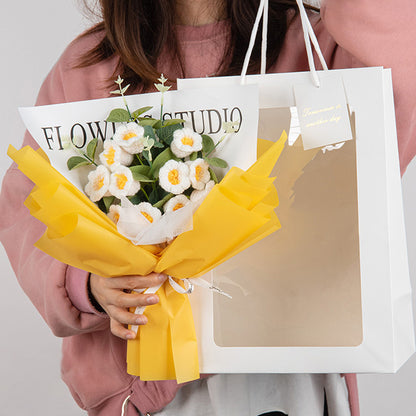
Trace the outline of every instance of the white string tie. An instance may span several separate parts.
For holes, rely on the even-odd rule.
[[[183,287],[170,276],[168,276],[170,286],[178,293],[183,294],[191,294],[193,291],[195,286],[198,286],[202,288],[211,290],[226,297],[232,300],[232,296],[217,287],[212,285],[204,279],[200,278],[185,279],[181,279],[184,283],[185,287]],[[134,289],[134,291],[138,293],[149,294],[154,294],[162,287],[163,283],[158,285],[147,289]],[[143,315],[146,306],[137,306],[134,313],[138,315]],[[137,335],[139,325],[132,325],[130,329]]]
[[[125,413],[127,409],[127,405],[131,396],[130,394],[129,396],[127,396],[122,405],[122,409],[121,416],[125,416]]]

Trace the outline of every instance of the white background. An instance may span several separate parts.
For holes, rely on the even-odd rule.
[[[1,287],[0,294],[1,337],[0,364],[0,416],[12,415],[73,416],[86,414],[76,406],[60,377],[60,340],[54,337],[19,287],[2,248],[0,248]],[[0,114],[2,137],[0,144],[0,177],[2,177],[10,163],[6,155],[8,143],[20,146],[24,129],[17,112],[17,107],[33,105],[39,88],[44,78],[67,44],[89,24],[81,14],[75,1],[60,1],[46,0],[33,2],[27,1],[6,2],[2,0],[2,21],[0,27],[0,50],[2,54],[2,64],[0,68],[1,90]],[[414,416],[416,412],[416,396],[414,392],[416,381],[416,356],[413,356],[396,375],[359,375],[359,382],[361,410],[363,416],[389,416],[393,414],[403,416]],[[416,162],[412,162],[403,179],[403,190],[411,277],[414,288],[416,277],[416,259],[413,255],[416,249]]]

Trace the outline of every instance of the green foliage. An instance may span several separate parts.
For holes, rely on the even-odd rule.
[[[154,107],[150,106],[148,106],[140,108],[132,113],[132,116],[135,120],[139,118],[141,114],[143,114],[152,109]]]
[[[92,160],[94,160],[98,142],[98,140],[99,139],[95,138],[88,143],[86,151],[88,157]]]
[[[163,122],[163,126],[165,127],[179,124],[183,125],[185,122],[185,120],[181,119],[168,119]]]
[[[138,166],[132,166],[128,168],[132,171],[134,181],[144,182],[146,183],[149,182],[155,182],[156,180],[149,177],[150,167],[148,166],[142,166],[136,165]]]
[[[67,164],[68,169],[70,170],[83,166],[92,164],[92,162],[85,158],[80,156],[75,156],[68,159]]]
[[[141,165],[134,165],[136,166],[130,166],[129,168],[132,172],[134,176],[135,173],[149,177],[150,167],[151,166]]]
[[[156,133],[160,140],[167,144],[169,146],[170,146],[173,140],[173,135],[176,130],[183,128],[184,127],[180,124],[174,124],[166,126],[156,130]]]
[[[110,208],[113,203],[115,199],[115,197],[113,196],[109,196],[107,197],[103,197],[102,200],[106,210],[106,213],[108,213]]]
[[[204,159],[210,166],[220,168],[226,168],[228,167],[228,163],[224,160],[219,158],[204,158]]]
[[[198,152],[194,152],[189,156],[190,160],[191,161],[195,161],[198,157]]]
[[[176,159],[172,152],[170,148],[167,148],[157,156],[153,162],[152,167],[150,171],[150,176],[156,179],[157,179],[159,175],[159,171],[164,164],[169,160],[172,159]]]
[[[144,127],[147,126],[153,127],[154,129],[158,129],[162,127],[162,123],[160,120],[151,118],[141,118],[138,124]]]
[[[144,125],[144,134],[145,138],[147,136],[151,139],[153,139],[156,143],[157,139],[157,138],[155,134],[154,130],[150,125],[146,125],[145,127]]]
[[[170,193],[166,195],[160,200],[161,201],[156,202],[153,206],[157,208],[162,209],[165,204],[172,198],[175,196],[174,194]]]
[[[120,108],[121,109],[116,109],[112,110],[106,120],[108,122],[128,122],[132,119],[130,119],[130,115],[128,111]]]
[[[208,156],[211,152],[212,153],[215,148],[215,146],[214,142],[210,136],[206,135],[202,135],[202,142],[203,150],[202,148],[203,154],[204,156]]]
[[[219,181],[213,169],[211,168],[209,168],[210,176],[211,174],[211,178],[217,185],[219,182]]]

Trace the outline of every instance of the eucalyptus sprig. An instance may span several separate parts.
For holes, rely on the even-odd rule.
[[[116,95],[121,95],[123,99],[126,109],[129,115],[130,119],[133,119],[132,115],[129,108],[124,94],[128,89],[130,86],[130,84],[124,87],[122,87],[122,83],[125,81],[119,75],[116,81],[115,82],[119,87],[119,89],[114,91],[112,91],[109,93]]]
[[[161,74],[161,77],[157,80],[161,83],[157,84],[154,84],[156,88],[160,93],[161,91],[161,104],[160,121],[163,122],[163,115],[164,97],[164,93],[168,91],[171,87],[172,86],[166,86],[165,84],[168,80],[165,78],[163,74]]]

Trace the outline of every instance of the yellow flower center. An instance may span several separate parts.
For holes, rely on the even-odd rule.
[[[151,223],[153,223],[153,217],[150,217],[152,216],[147,213],[148,212],[141,211],[141,214]]]
[[[190,146],[192,147],[194,143],[194,141],[191,137],[187,136],[184,136],[181,140],[182,144],[185,145]]]
[[[182,203],[178,203],[174,206],[173,211],[176,211],[184,207],[184,205]]]
[[[119,213],[115,213],[114,216],[114,221],[116,225],[118,223],[120,218],[120,214]]]
[[[94,186],[94,190],[97,191],[101,189],[104,185],[104,177],[100,177],[96,182],[95,180]]]
[[[110,165],[114,164],[115,152],[116,152],[115,148],[111,147],[104,156],[105,156],[106,161],[108,165]]]
[[[136,137],[138,136],[133,132],[129,132],[123,136],[123,140],[127,141],[128,140],[131,138]]]
[[[204,171],[201,165],[197,165],[195,169],[195,177],[196,181],[200,182],[203,176],[204,172]]]
[[[177,185],[180,183],[179,178],[179,173],[177,169],[172,169],[168,174],[168,178],[169,182],[173,185]]]
[[[117,188],[121,190],[125,187],[128,180],[128,178],[123,174],[115,174],[116,178],[117,178],[116,182]]]

